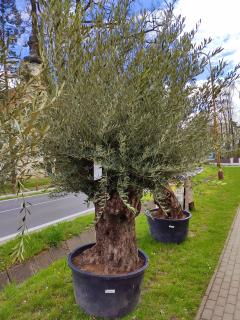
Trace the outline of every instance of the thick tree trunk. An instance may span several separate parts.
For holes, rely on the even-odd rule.
[[[95,204],[96,214],[96,223],[95,227],[96,231],[96,245],[90,249],[85,251],[83,254],[75,259],[75,263],[82,269],[95,272],[102,274],[117,274],[130,272],[138,269],[141,265],[141,261],[139,261],[135,230],[135,215],[140,212],[141,206],[140,201],[140,197],[133,193],[130,194],[129,199],[131,206],[135,208],[135,212],[126,206],[116,192],[107,202],[103,212],[99,205],[100,204]]]
[[[184,209],[188,211],[189,210],[191,211],[195,209],[194,198],[193,196],[192,183],[190,178],[186,178],[184,182]]]
[[[29,61],[31,62],[40,64],[41,63],[39,47],[38,33],[38,29],[37,10],[37,5],[36,0],[30,0],[31,4],[31,12],[32,26],[31,35],[28,42],[30,54],[29,52]]]
[[[157,215],[160,217],[168,219],[180,219],[184,217],[183,211],[181,205],[178,200],[176,196],[170,187],[164,187],[162,193],[161,198],[156,199],[155,197],[154,201],[155,203],[159,208]]]
[[[17,178],[15,169],[13,168],[11,171],[11,183],[12,191],[15,195],[16,192]]]
[[[218,178],[219,180],[223,180],[224,179],[224,175],[223,171],[221,167],[221,156],[220,152],[217,151],[216,156],[217,163],[218,173]]]
[[[10,165],[11,165],[10,169],[10,173],[11,185],[12,191],[15,195],[16,191],[17,183],[17,157],[16,153],[14,149],[14,139],[12,135],[9,136],[9,140],[10,158]]]

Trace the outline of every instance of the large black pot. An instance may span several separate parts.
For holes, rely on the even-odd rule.
[[[144,261],[144,266],[136,271],[121,275],[100,275],[80,270],[73,264],[73,258],[94,245],[94,243],[79,247],[69,254],[68,259],[68,264],[72,271],[74,290],[76,303],[89,314],[99,317],[110,318],[115,318],[122,317],[134,310],[139,301],[140,293],[140,286],[144,276],[144,272],[148,265],[148,259],[143,251],[139,250],[139,255]]]
[[[146,214],[151,234],[154,239],[160,242],[167,243],[176,243],[178,244],[182,242],[186,239],[188,233],[189,225],[189,220],[191,217],[191,213],[187,212],[189,211],[183,211],[187,218],[179,219],[166,219],[154,217],[152,215],[157,209],[152,209],[154,210],[150,210],[146,211]]]

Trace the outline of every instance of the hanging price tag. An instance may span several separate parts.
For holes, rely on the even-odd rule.
[[[102,177],[102,166],[98,164],[95,164],[94,162],[94,181],[97,180],[101,179]]]

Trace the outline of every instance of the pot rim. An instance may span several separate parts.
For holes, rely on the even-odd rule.
[[[90,243],[82,245],[76,248],[71,252],[69,253],[68,258],[68,265],[70,269],[79,274],[91,277],[99,278],[107,280],[114,279],[125,279],[132,278],[139,275],[140,274],[147,268],[149,264],[149,260],[147,254],[146,256],[145,252],[138,248],[138,252],[140,256],[144,259],[144,265],[140,268],[135,271],[130,272],[122,274],[112,275],[104,275],[98,274],[91,272],[85,271],[78,268],[73,264],[72,259],[72,258],[76,252],[77,251],[81,248],[85,248],[83,251],[89,248],[90,248],[96,244],[95,242],[91,243]]]
[[[168,219],[156,217],[152,217],[151,215],[151,211],[152,212],[159,210],[157,208],[155,209],[149,209],[145,211],[145,215],[148,217],[152,218],[153,220],[170,221],[179,222],[189,220],[192,216],[192,215],[189,211],[185,210],[182,211],[186,214],[187,214],[187,217],[180,219]]]

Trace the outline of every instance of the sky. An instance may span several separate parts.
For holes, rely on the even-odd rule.
[[[240,0],[229,0],[225,1],[219,0],[178,0],[176,6],[176,11],[186,17],[186,28],[189,29],[195,25],[195,23],[201,19],[201,23],[197,38],[202,39],[205,37],[212,37],[214,46],[222,46],[224,49],[224,57],[230,62],[237,64],[240,60],[240,31],[239,24]]]
[[[224,47],[224,53],[225,59],[229,61],[232,64],[237,64],[240,60],[240,31],[239,22],[240,0],[177,0],[176,5],[176,13],[186,16],[186,29],[190,31],[201,18],[201,23],[196,41],[210,36],[213,40],[213,47],[220,46]],[[149,9],[159,7],[163,2],[163,0],[136,0],[136,8],[142,8]],[[26,7],[27,0],[15,0],[19,9],[22,9]],[[26,19],[26,15],[24,15],[23,19]]]
[[[180,14],[184,17],[186,17],[185,26],[186,24],[186,30],[189,31],[194,28],[196,24],[201,20],[201,23],[196,38],[196,42],[200,42],[205,38],[212,38],[211,48],[222,47],[224,48],[223,52],[219,55],[219,59],[224,58],[229,64],[230,69],[240,62],[240,25],[239,21],[240,9],[240,0],[176,0],[175,9],[176,14]],[[234,112],[234,120],[240,122],[240,80],[234,92],[233,98]],[[138,2],[139,7],[148,9],[152,9],[152,3],[156,8],[164,2],[162,1],[140,0]]]
[[[186,17],[186,30],[190,30],[195,27],[196,23],[201,20],[199,31],[196,38],[197,42],[210,37],[213,39],[212,44],[212,48],[220,46],[225,49],[219,58],[224,57],[231,67],[240,62],[240,26],[239,22],[240,4],[240,0],[177,0],[175,5],[176,9],[176,13]],[[144,8],[148,10],[153,8],[158,8],[163,4],[164,0],[136,0],[136,10]],[[240,84],[238,84],[235,93],[233,102],[235,106],[234,111],[235,120],[240,121],[240,100],[239,98]],[[26,4],[26,0],[16,0],[18,7],[22,9]]]
[[[239,22],[240,4],[240,0],[178,0],[176,4],[176,12],[186,17],[186,29],[190,30],[201,18],[201,22],[196,40],[200,41],[204,38],[210,37],[213,39],[212,43],[212,47],[216,47],[220,46],[224,48],[224,50],[220,56],[225,58],[224,59],[228,62],[230,67],[232,67],[240,62],[240,26]],[[240,83],[237,83],[233,98],[234,110],[234,120],[240,122],[240,98],[239,94],[240,88]]]

